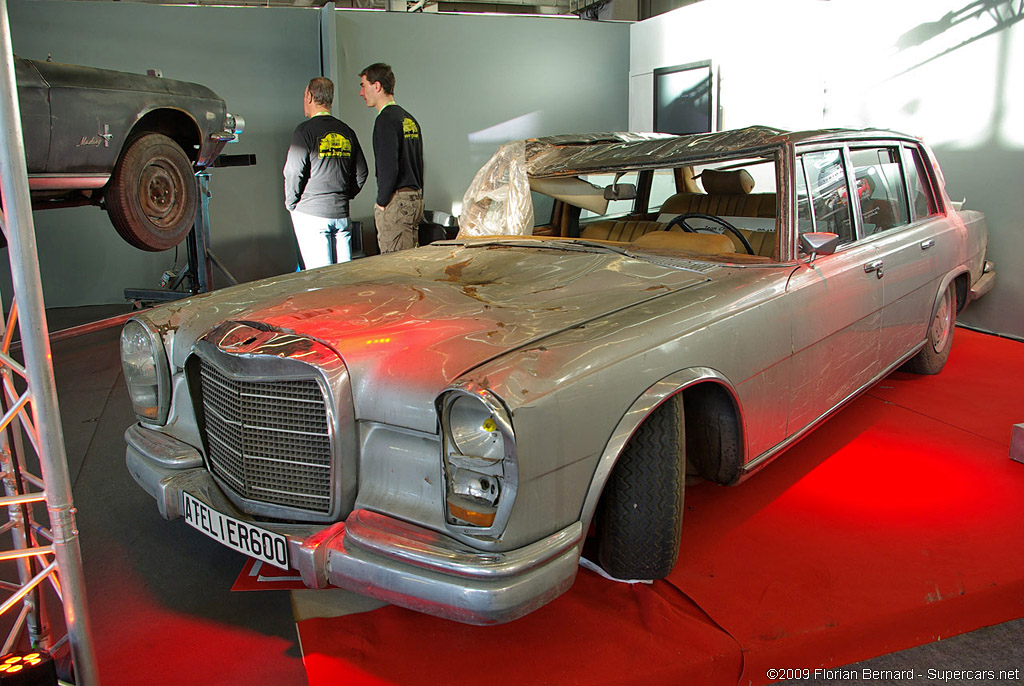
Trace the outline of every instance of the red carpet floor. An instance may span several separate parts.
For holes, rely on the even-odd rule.
[[[738,488],[701,484],[688,489],[680,561],[669,579],[648,586],[616,584],[583,569],[570,592],[526,618],[498,627],[469,627],[390,606],[345,618],[303,620],[299,627],[309,684],[496,686],[591,684],[595,685],[764,684],[769,669],[842,665],[1024,616],[1024,466],[1008,459],[1012,425],[1024,421],[1024,344],[959,328],[947,368],[934,378],[895,373]]]

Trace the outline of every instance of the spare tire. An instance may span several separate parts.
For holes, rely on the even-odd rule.
[[[105,204],[114,227],[125,241],[138,248],[149,251],[161,251],[174,247],[184,239],[194,223],[198,200],[198,194],[191,162],[179,145],[169,137],[158,133],[144,133],[129,142],[113,173],[105,194]]]

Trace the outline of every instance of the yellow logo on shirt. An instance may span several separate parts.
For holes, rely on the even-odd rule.
[[[352,146],[351,141],[339,134],[335,133],[328,133],[319,141],[319,156],[322,160],[323,158],[342,157],[351,157],[352,151]]]
[[[413,138],[419,138],[420,134],[419,128],[414,120],[410,118],[406,118],[402,121],[404,137],[408,139]]]

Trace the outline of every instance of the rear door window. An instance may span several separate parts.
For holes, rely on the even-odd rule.
[[[855,205],[861,214],[863,234],[867,236],[903,226],[909,223],[906,195],[900,159],[900,151],[898,147],[852,148],[850,155],[854,170],[857,201]]]

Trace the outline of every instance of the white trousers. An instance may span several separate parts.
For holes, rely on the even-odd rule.
[[[309,269],[349,261],[351,257],[350,230],[349,218],[322,218],[291,210],[291,217],[296,238],[305,268]]]

